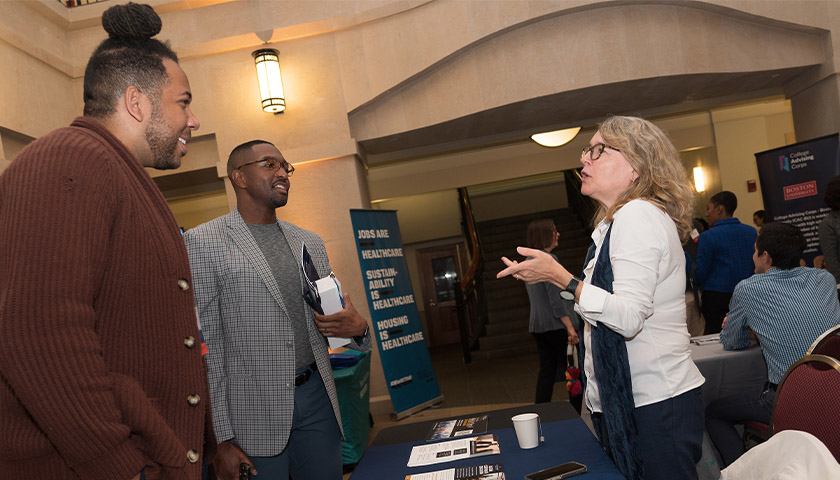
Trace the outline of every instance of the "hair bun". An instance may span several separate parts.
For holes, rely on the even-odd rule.
[[[116,5],[106,10],[102,17],[102,26],[112,39],[144,39],[151,38],[159,33],[162,27],[161,19],[151,6],[130,2],[124,5]]]

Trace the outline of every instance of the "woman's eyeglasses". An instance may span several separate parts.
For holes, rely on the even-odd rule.
[[[581,159],[588,154],[590,155],[590,159],[593,161],[597,160],[603,152],[605,148],[609,148],[618,152],[621,150],[606,144],[602,143],[598,143],[584,148],[581,153]]]

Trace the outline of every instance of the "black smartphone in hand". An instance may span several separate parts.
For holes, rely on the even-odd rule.
[[[247,463],[243,462],[244,463],[240,463],[239,470],[239,480],[250,480],[251,478],[250,471],[251,467],[252,466]]]
[[[528,474],[524,477],[528,480],[560,480],[584,473],[587,471],[587,467],[581,463],[575,462],[568,462],[563,464],[553,467]]]

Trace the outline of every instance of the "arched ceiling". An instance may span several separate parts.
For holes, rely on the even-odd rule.
[[[591,126],[609,114],[631,114],[645,116],[653,116],[693,111],[718,105],[784,94],[784,86],[816,66],[802,66],[772,71],[737,73],[683,75],[634,80],[606,85],[602,85],[525,100],[421,128],[360,141],[368,164],[372,166],[442,152],[472,148],[525,139],[534,133],[573,126]]]
[[[369,166],[449,151],[520,140],[533,133],[572,126],[590,126],[608,114],[660,115],[693,111],[717,105],[791,93],[804,77],[815,76],[819,67],[832,63],[825,30],[752,15],[704,2],[595,2],[591,4],[530,20],[491,34],[442,58],[437,63],[378,94],[349,113],[351,134],[359,143]]]

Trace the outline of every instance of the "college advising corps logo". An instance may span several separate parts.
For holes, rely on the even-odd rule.
[[[809,163],[814,160],[814,155],[808,150],[789,153],[789,155],[779,155],[779,167],[780,171],[791,172],[791,171],[807,167]]]
[[[814,156],[809,150],[805,150],[779,156],[779,167],[780,171],[788,172],[807,167],[808,163],[814,160]],[[793,185],[783,186],[784,201],[792,200],[817,195],[817,186],[815,181],[811,181]]]
[[[783,171],[790,172],[790,166],[789,157],[786,155],[782,155],[780,156],[779,157],[779,163],[780,171]]]

